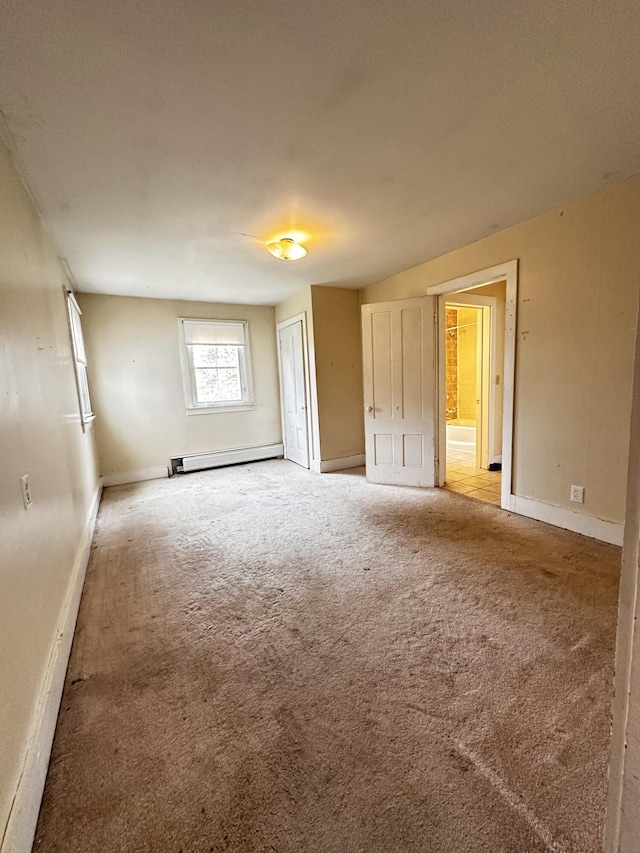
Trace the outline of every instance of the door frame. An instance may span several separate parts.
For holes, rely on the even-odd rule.
[[[311,408],[309,354],[306,311],[280,322],[276,326],[276,342],[279,385],[281,424],[284,453],[284,458],[287,459],[285,413],[284,409],[283,380],[280,346],[280,334],[281,330],[298,322],[302,323],[302,338],[304,381],[304,390],[306,413],[308,454],[308,469],[312,469],[315,457],[313,435],[313,420]]]
[[[438,309],[442,329],[446,322],[442,314],[445,304],[458,304],[481,309],[490,309],[489,354],[488,365],[484,365],[484,328],[482,338],[482,356],[481,360],[483,373],[482,388],[481,409],[487,408],[487,438],[481,428],[482,443],[487,443],[487,463],[503,462],[493,451],[495,444],[495,406],[496,402],[495,383],[496,367],[497,305],[497,297],[485,296],[475,296],[464,293],[458,294],[454,293],[449,296],[444,295],[438,298]],[[446,463],[446,364],[442,341],[437,341],[440,352],[438,360],[441,370],[438,404],[439,418],[445,420],[445,434],[444,443],[439,445],[439,458]],[[484,385],[487,378],[488,382],[486,389]],[[446,464],[441,466],[446,470]]]
[[[467,291],[506,280],[505,331],[503,377],[502,467],[501,498],[501,508],[508,510],[512,509],[513,495],[513,450],[516,338],[517,293],[518,285],[518,260],[514,259],[501,264],[458,277],[427,288],[425,294],[440,297],[462,291]],[[441,415],[439,402],[442,388],[446,384],[444,374],[445,367],[444,350],[444,325],[439,306],[435,314],[435,333],[437,342],[435,357],[436,410],[435,414],[438,439],[436,443],[436,468],[438,485],[443,487],[446,475],[446,467],[440,463],[440,450],[444,443],[446,450],[446,420]],[[437,299],[439,305],[446,300]]]

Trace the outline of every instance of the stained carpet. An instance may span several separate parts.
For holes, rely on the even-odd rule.
[[[525,853],[529,851],[599,851],[603,826],[612,685],[619,550],[447,492],[366,485],[361,471],[316,476],[286,461],[272,461],[105,490],[65,688],[34,850],[70,853],[192,853],[274,851],[281,853],[361,853],[420,851],[429,853]]]

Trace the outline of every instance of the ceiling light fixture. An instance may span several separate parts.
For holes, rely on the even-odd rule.
[[[271,254],[278,259],[287,260],[297,260],[307,256],[307,249],[290,237],[284,237],[276,241],[268,243],[266,247]]]

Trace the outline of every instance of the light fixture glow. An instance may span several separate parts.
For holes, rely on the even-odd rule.
[[[287,260],[297,260],[307,256],[307,249],[290,237],[284,237],[276,241],[268,243],[266,247],[271,254],[278,259]]]

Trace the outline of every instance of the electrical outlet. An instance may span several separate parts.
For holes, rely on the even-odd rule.
[[[33,504],[31,493],[30,491],[29,478],[27,473],[20,478],[21,488],[24,506],[25,510],[29,508]]]
[[[570,500],[572,502],[580,503],[580,504],[584,503],[584,487],[572,485],[571,487]]]

